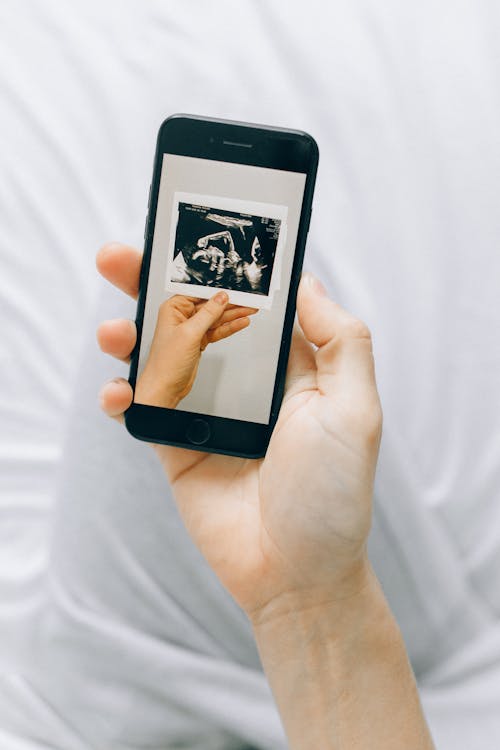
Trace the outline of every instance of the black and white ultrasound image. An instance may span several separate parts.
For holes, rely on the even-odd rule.
[[[265,295],[269,294],[270,285],[281,224],[281,220],[263,217],[180,202],[178,206],[179,213],[175,239],[174,258],[170,273],[170,281]]]

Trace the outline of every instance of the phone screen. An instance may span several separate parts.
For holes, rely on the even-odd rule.
[[[161,304],[179,295],[204,301],[220,290],[228,292],[230,304],[254,308],[258,311],[250,316],[250,325],[221,340],[209,344],[201,354],[195,378],[188,393],[175,408],[192,413],[265,424],[269,422],[291,275],[306,179],[305,173],[164,153],[162,163],[137,372],[138,383],[148,359]],[[136,391],[135,402],[155,406],[151,401],[141,401]]]

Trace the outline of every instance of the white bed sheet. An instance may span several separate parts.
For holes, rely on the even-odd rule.
[[[317,136],[321,159],[306,265],[323,277],[336,299],[370,324],[386,421],[370,550],[406,639],[438,748],[492,750],[500,745],[500,464],[498,452],[500,346],[499,255],[500,122],[499,75],[500,10],[495,0],[430,2],[254,2],[231,3],[95,2],[37,2],[0,5],[0,56],[3,147],[0,152],[0,309],[2,318],[0,416],[0,654],[5,676],[0,688],[0,738],[5,748],[146,747],[149,731],[161,741],[169,727],[148,697],[156,672],[137,687],[128,680],[144,654],[139,625],[121,645],[135,655],[124,661],[121,687],[110,696],[100,695],[97,664],[102,646],[115,637],[113,612],[126,624],[128,595],[107,596],[110,629],[79,646],[66,590],[58,591],[59,565],[85,579],[83,593],[100,601],[99,582],[81,545],[85,541],[102,565],[119,562],[116,583],[132,573],[118,553],[100,549],[120,510],[111,503],[96,526],[97,503],[75,514],[81,526],[71,528],[68,464],[89,494],[93,479],[79,476],[73,448],[80,438],[75,419],[99,425],[91,380],[122,370],[100,360],[81,362],[98,309],[134,314],[133,308],[99,283],[94,271],[95,249],[105,240],[118,238],[140,246],[156,130],[165,115],[182,111],[302,128]],[[235,696],[234,726],[211,713],[209,692],[199,697],[192,733],[212,725],[213,747],[239,747],[243,740],[264,747],[283,747],[283,737],[243,621],[212,580],[214,601],[227,608],[233,651],[210,665],[208,683],[222,690],[227,682],[241,685],[240,702]],[[70,662],[79,647],[90,665],[86,680],[61,693],[54,664]],[[125,743],[126,705],[144,708],[143,738]],[[73,695],[89,690],[87,711],[109,710],[109,720],[85,736],[85,713]],[[52,677],[34,673],[33,647],[41,648]],[[120,526],[118,550],[137,549],[132,530]],[[100,431],[127,451],[137,450],[103,422]],[[52,622],[57,637],[40,638],[41,613]],[[75,545],[73,551],[57,537],[66,533]],[[118,670],[120,648],[107,666]],[[54,497],[62,522],[54,527]],[[152,651],[168,665],[169,653]],[[244,674],[230,667],[246,661]]]

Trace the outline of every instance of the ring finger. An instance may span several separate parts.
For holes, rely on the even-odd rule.
[[[108,416],[113,418],[121,423],[125,422],[123,414],[132,402],[133,394],[130,384],[123,378],[117,377],[105,383],[101,388],[99,394],[99,400],[101,408]]]

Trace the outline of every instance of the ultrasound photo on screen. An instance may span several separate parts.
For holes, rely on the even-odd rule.
[[[219,288],[229,292],[231,302],[242,304],[251,304],[256,307],[270,307],[273,292],[279,285],[280,254],[283,243],[286,207],[253,203],[254,209],[260,209],[258,214],[251,212],[252,205],[241,201],[216,198],[204,203],[180,200],[178,195],[174,206],[172,234],[173,245],[170,249],[167,270],[167,290],[206,298],[213,295]],[[246,210],[232,210],[237,205]],[[232,207],[223,207],[223,203]],[[252,295],[251,300],[246,295]]]

